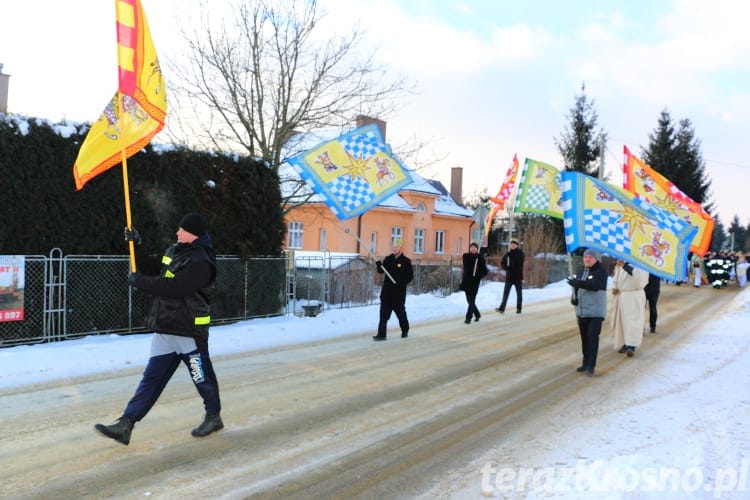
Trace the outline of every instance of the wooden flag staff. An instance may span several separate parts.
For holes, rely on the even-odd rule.
[[[124,133],[125,127],[122,121],[125,117],[124,112],[123,93],[118,90],[118,98],[117,100],[119,108],[118,119],[120,122],[120,137],[122,164],[123,188],[125,205],[126,225],[129,231],[133,231],[130,204],[128,174],[126,148],[125,144]],[[130,240],[128,242],[130,262],[130,268],[131,272],[136,272],[136,266],[134,245],[134,241]]]
[[[353,235],[359,243],[361,247],[366,247],[362,241],[357,233],[353,231],[345,221],[339,221],[345,226],[345,232]],[[387,277],[388,277],[395,285],[396,281],[388,271],[381,264],[381,267]],[[377,257],[371,250],[368,246],[367,248],[368,254],[373,257],[373,259],[377,261]]]

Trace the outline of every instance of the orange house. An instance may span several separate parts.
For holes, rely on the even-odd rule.
[[[447,260],[466,252],[470,243],[474,222],[473,211],[456,202],[461,196],[462,168],[454,167],[451,173],[451,194],[440,182],[425,179],[415,172],[410,172],[413,182],[375,207],[361,215],[344,221],[339,220],[316,194],[309,202],[295,207],[286,214],[287,235],[285,241],[285,250],[340,252],[381,257],[390,254],[393,243],[396,239],[403,239],[404,253],[412,259]],[[385,138],[385,122],[360,116],[357,121],[357,127],[369,122],[378,123]]]

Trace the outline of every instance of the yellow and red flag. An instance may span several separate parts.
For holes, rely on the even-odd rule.
[[[709,248],[714,226],[714,220],[700,205],[685,194],[669,180],[632,154],[626,146],[624,146],[623,185],[626,190],[647,200],[657,207],[667,211],[684,220],[698,229],[690,245],[690,251],[701,256],[705,255]]]
[[[126,158],[141,150],[163,128],[167,110],[166,87],[143,9],[139,0],[115,0],[117,24],[119,88],[99,118],[91,127],[80,149],[73,171],[76,189],[80,190],[89,180],[122,161],[123,150]]]
[[[488,240],[493,224],[494,219],[497,214],[502,208],[499,204],[495,203],[494,202],[483,222],[484,223],[483,230],[481,245],[483,247],[488,247]]]
[[[503,209],[513,190],[519,170],[519,162],[516,154],[515,153],[512,162],[506,174],[506,176],[496,196],[489,199],[500,207],[498,209]]]
[[[482,246],[486,247],[488,243],[488,239],[493,223],[495,217],[499,211],[504,209],[513,192],[519,171],[519,161],[515,153],[511,163],[508,169],[504,180],[497,194],[489,199],[493,204],[484,221],[484,228],[482,236]]]

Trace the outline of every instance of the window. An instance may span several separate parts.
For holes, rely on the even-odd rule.
[[[320,246],[319,250],[321,251],[325,251],[326,249],[327,242],[325,241],[327,240],[326,235],[326,229],[321,227],[320,232]]]
[[[391,241],[391,246],[395,245],[396,240],[399,239],[403,240],[403,228],[399,227],[394,227],[392,228]]]
[[[445,231],[439,230],[441,231],[436,231],[435,236],[435,254],[443,254],[445,250]]]
[[[455,254],[458,255],[462,255],[463,251],[462,237],[458,237],[456,241],[456,249]]]
[[[377,232],[372,232],[370,236],[370,251],[372,254],[376,254],[377,248]]]
[[[302,249],[303,223],[301,222],[289,222],[288,229],[288,234],[287,239],[288,243],[288,247],[292,249]]]
[[[414,238],[414,252],[418,254],[424,253],[424,229],[415,229]]]
[[[421,202],[417,205],[416,210],[419,212],[425,212],[426,210],[426,206],[424,205],[425,204]]]

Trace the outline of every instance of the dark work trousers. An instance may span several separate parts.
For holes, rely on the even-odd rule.
[[[595,369],[599,344],[599,336],[601,332],[602,323],[604,318],[598,317],[577,317],[582,348],[583,360],[582,365],[588,369]]]
[[[401,301],[393,301],[381,298],[378,330],[377,335],[381,337],[386,337],[387,329],[387,323],[391,316],[392,312],[396,314],[402,333],[408,333],[409,329],[409,324],[405,308],[405,303]]]
[[[648,304],[649,312],[649,322],[651,332],[655,331],[657,320],[657,301],[660,294],[646,294],[646,299]]]
[[[505,312],[506,305],[509,295],[511,287],[515,287],[516,296],[517,300],[517,312],[521,312],[522,308],[522,279],[514,280],[506,280],[504,285],[503,296],[502,301],[499,308],[501,312]]]
[[[481,316],[475,302],[478,290],[465,290],[466,299],[468,304],[466,315],[466,321],[470,321],[473,315],[477,320]]]
[[[150,357],[136,392],[127,405],[123,414],[133,422],[137,422],[144,418],[157,400],[179,365],[180,361],[184,362],[188,369],[193,382],[203,400],[206,413],[220,414],[220,406],[218,382],[209,356],[207,351],[196,350],[188,354],[171,353]]]

